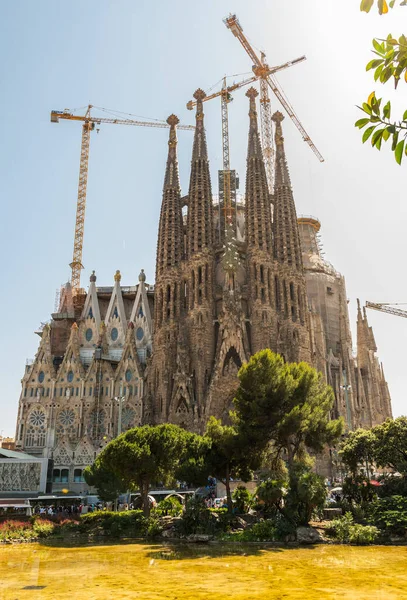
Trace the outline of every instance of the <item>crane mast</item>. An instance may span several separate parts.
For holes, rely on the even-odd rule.
[[[279,84],[273,75],[277,69],[270,68],[265,61],[265,54],[261,52],[261,58],[259,58],[244,34],[241,26],[236,16],[231,14],[224,21],[225,25],[240,42],[252,61],[253,66],[252,70],[257,79],[260,79],[260,93],[261,123],[262,143],[267,176],[270,191],[272,192],[273,188],[274,168],[274,145],[272,132],[271,111],[270,101],[268,93],[268,86],[272,90],[300,132],[304,140],[310,147],[319,160],[323,162],[323,158],[303,126]],[[301,60],[300,58],[285,65],[290,66]]]
[[[83,122],[82,133],[79,178],[76,213],[73,256],[72,261],[69,265],[71,269],[71,282],[74,305],[76,307],[78,303],[78,296],[83,292],[80,286],[81,270],[83,269],[82,260],[87,188],[88,172],[90,141],[90,135],[96,125],[105,124],[116,124],[149,127],[169,128],[168,123],[161,121],[142,121],[130,119],[95,117],[91,115],[92,105],[88,105],[85,115],[75,115],[68,110],[60,111],[51,111],[51,122],[58,123],[60,119]],[[188,125],[178,125],[178,129],[194,131],[195,126]]]

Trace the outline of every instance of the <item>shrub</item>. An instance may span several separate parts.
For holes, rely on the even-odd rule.
[[[41,519],[35,520],[32,526],[32,529],[37,538],[44,538],[49,536],[54,532],[56,528],[56,524],[48,520]]]
[[[285,512],[288,519],[294,522],[298,525],[308,525],[314,512],[322,511],[325,504],[326,496],[326,488],[324,478],[311,471],[311,468],[302,464],[297,464],[292,467],[290,471],[289,484],[289,490],[285,502]]]
[[[183,509],[183,507],[178,497],[173,496],[166,498],[159,503],[155,510],[156,514],[164,516],[181,516]]]
[[[269,479],[260,483],[256,490],[257,499],[258,499],[259,508],[263,510],[265,514],[275,514],[278,506],[280,506],[284,493],[284,481],[280,480],[273,480]]]
[[[369,522],[375,525],[389,534],[400,535],[402,536],[407,534],[407,497],[397,495],[396,495],[385,498],[377,498],[369,507],[369,514],[368,518]]]
[[[343,517],[332,521],[331,525],[328,531],[334,538],[341,542],[361,545],[374,543],[378,536],[379,530],[374,526],[366,526],[359,524],[355,524],[351,513],[347,512]]]
[[[278,537],[274,520],[268,519],[270,520],[264,520],[253,524],[253,526],[245,530],[223,535],[221,539],[225,541],[237,541],[241,542],[256,541],[260,542],[265,541],[275,541]]]
[[[216,522],[217,518],[216,514],[212,514],[210,510],[206,506],[204,500],[199,497],[195,496],[187,500],[184,512],[182,516],[182,520],[176,525],[181,534],[186,535],[201,533],[208,534],[214,533],[216,526]]]
[[[238,485],[232,496],[235,503],[236,509],[238,513],[242,514],[248,512],[252,504],[253,499],[248,489],[244,486]]]
[[[382,485],[379,487],[377,489],[379,497],[397,496],[402,496],[407,497],[407,476],[400,477],[388,476],[382,480]]]
[[[143,512],[138,509],[133,511],[116,512],[106,511],[99,511],[92,513],[82,515],[79,524],[79,530],[84,533],[103,531],[106,534],[114,536],[124,536],[133,537],[144,536],[147,528],[147,524],[143,516]]]

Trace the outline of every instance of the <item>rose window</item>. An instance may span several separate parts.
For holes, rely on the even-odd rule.
[[[134,409],[129,407],[124,407],[122,413],[122,425],[123,429],[128,429],[134,426],[134,422],[136,413]]]
[[[40,426],[44,424],[45,422],[45,413],[40,410],[36,409],[35,411],[34,409],[30,416],[30,423],[35,426]]]
[[[73,410],[71,409],[65,409],[63,410],[62,410],[59,416],[59,422],[64,426],[70,426],[74,423],[75,419],[75,414]]]

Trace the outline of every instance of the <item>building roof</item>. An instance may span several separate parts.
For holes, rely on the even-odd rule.
[[[23,452],[10,450],[4,448],[0,448],[0,459],[2,458],[17,459],[25,460],[30,459],[38,459],[38,457],[33,456]]]

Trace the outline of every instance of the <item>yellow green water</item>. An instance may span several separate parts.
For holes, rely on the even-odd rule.
[[[251,546],[212,545],[206,546],[166,546],[159,544],[116,544],[70,547],[26,544],[0,547],[0,600],[121,600],[132,599],[157,600],[216,599],[252,600],[296,599],[301,600],[350,599],[354,600],[407,598],[407,547],[361,547],[327,546],[292,549]]]

